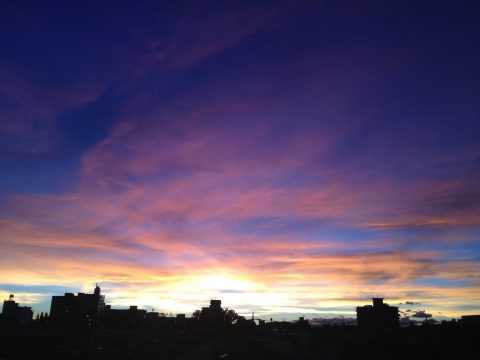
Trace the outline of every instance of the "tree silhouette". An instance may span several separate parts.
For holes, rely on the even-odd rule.
[[[236,322],[238,320],[239,316],[233,309],[225,309],[224,316],[224,322],[228,324],[232,324]]]

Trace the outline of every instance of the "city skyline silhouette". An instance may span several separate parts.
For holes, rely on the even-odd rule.
[[[265,322],[265,319],[287,321],[297,320],[301,318],[311,322],[311,324],[335,324],[339,322],[345,324],[357,325],[360,308],[362,312],[362,319],[370,317],[367,313],[372,310],[384,308],[395,310],[394,315],[388,310],[385,316],[389,317],[393,316],[390,322],[406,325],[418,324],[423,322],[436,323],[447,320],[452,320],[452,318],[441,316],[434,316],[426,311],[418,308],[423,304],[414,302],[399,303],[391,305],[383,303],[384,298],[375,297],[368,299],[373,301],[373,309],[371,305],[361,305],[357,306],[351,311],[346,310],[347,317],[340,313],[329,313],[325,314],[317,313],[304,313],[302,316],[292,317],[298,314],[277,314],[259,311],[253,302],[247,305],[249,308],[238,314],[243,317],[247,317],[251,314],[254,319],[255,309],[257,309],[257,319]],[[65,304],[69,302],[85,302],[85,307],[98,308],[94,312],[107,309],[117,310],[121,311],[131,309],[141,311],[143,315],[148,314],[149,311],[156,316],[167,316],[178,315],[197,318],[200,310],[196,309],[182,313],[174,313],[168,309],[156,309],[148,304],[139,307],[137,304],[119,305],[113,307],[108,302],[108,298],[103,291],[100,296],[101,289],[98,283],[95,283],[95,288],[92,294],[88,292],[78,292],[76,296],[73,292],[67,292],[62,295],[58,294],[52,295],[51,299],[48,303],[48,311],[41,311],[37,309],[31,311],[32,307],[24,307],[32,314],[28,315],[30,319],[46,316],[55,318],[56,314],[66,312]],[[15,304],[18,300],[14,294],[10,294],[8,302]],[[218,302],[221,305],[221,300],[214,297],[210,299],[210,303]],[[30,305],[22,303],[14,306]],[[347,316],[355,314],[354,318]],[[365,324],[367,320],[360,320]],[[7,299],[3,300],[7,303]]]
[[[408,358],[419,359],[442,356],[476,356],[480,352],[476,343],[476,335],[480,326],[480,315],[468,315],[456,320],[438,322],[431,319],[431,315],[421,311],[409,315],[413,317],[425,317],[423,322],[413,321],[406,317],[401,318],[399,307],[387,304],[383,298],[374,297],[371,304],[356,307],[356,319],[336,318],[329,322],[324,319],[306,319],[303,315],[295,321],[279,321],[272,319],[261,319],[252,312],[251,317],[244,316],[225,306],[220,299],[213,299],[189,316],[185,314],[167,314],[141,309],[134,305],[124,309],[114,309],[107,301],[98,283],[91,293],[68,293],[52,296],[50,314],[40,313],[33,320],[31,308],[22,306],[15,301],[13,293],[4,301],[0,318],[0,356],[4,359],[30,359],[34,354],[43,358],[58,359],[72,358],[79,359],[117,359],[121,356],[131,359],[222,359],[226,358],[249,359],[273,358],[278,359],[341,359],[358,358],[359,354],[383,358]]]

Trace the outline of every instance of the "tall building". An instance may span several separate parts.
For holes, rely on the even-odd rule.
[[[53,296],[52,298],[50,314],[50,325],[57,327],[88,328],[95,327],[98,323],[99,318],[105,307],[105,302],[104,295],[101,295],[100,287],[97,284],[93,294],[80,293],[76,296],[72,293],[67,293],[63,296]]]
[[[207,324],[212,325],[218,325],[224,323],[224,315],[225,315],[224,311],[221,307],[221,300],[210,300],[210,307],[202,307],[200,314],[199,320]]]
[[[399,316],[398,307],[389,306],[389,305],[383,302],[383,298],[373,298],[373,305],[368,305],[356,308],[357,316],[357,320],[358,326],[365,328],[385,329],[386,328],[395,328],[399,326]]]
[[[33,313],[30,307],[25,307],[19,306],[19,304],[15,302],[13,294],[10,294],[9,299],[4,301],[2,309],[2,313],[0,317],[1,323],[3,326],[12,327],[22,327],[30,325],[32,321]]]

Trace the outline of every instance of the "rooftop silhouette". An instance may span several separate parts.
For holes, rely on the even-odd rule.
[[[398,307],[390,306],[383,302],[384,298],[372,298],[373,305],[366,305],[362,307],[356,307],[357,321],[358,325],[365,328],[369,328],[382,329],[399,327],[399,314]]]

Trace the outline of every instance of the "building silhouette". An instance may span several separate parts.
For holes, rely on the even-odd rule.
[[[50,316],[50,322],[52,326],[57,327],[82,328],[88,328],[95,327],[98,323],[99,319],[105,308],[105,302],[104,295],[100,294],[101,290],[97,284],[93,294],[80,293],[76,296],[72,293],[67,293],[63,296],[53,296],[52,298]]]
[[[480,315],[463,315],[465,316],[461,316],[460,324],[470,326],[480,327]]]
[[[367,305],[360,307],[356,307],[357,316],[357,320],[358,326],[365,328],[377,329],[394,328],[399,327],[399,316],[398,307],[390,306],[383,302],[384,298],[372,298],[373,302],[373,306],[371,305]]]
[[[221,300],[210,300],[210,307],[202,307],[200,314],[199,320],[204,323],[211,325],[217,325],[223,323],[224,319],[225,312],[221,307]]]
[[[2,326],[9,327],[25,327],[30,325],[32,321],[33,316],[33,312],[31,307],[20,306],[14,299],[14,295],[10,293],[9,299],[3,301],[2,313],[0,317],[1,322]]]
[[[131,306],[127,309],[112,309],[110,305],[106,305],[105,310],[102,315],[102,324],[108,328],[130,330],[139,329],[143,326],[144,320],[146,316],[147,311],[140,309],[136,306]]]

